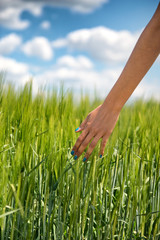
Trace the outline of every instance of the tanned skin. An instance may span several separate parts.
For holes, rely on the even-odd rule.
[[[98,141],[102,138],[101,145],[99,155],[101,157],[103,156],[105,147],[108,139],[112,132],[114,128],[119,117],[120,112],[126,102],[145,75],[151,67],[154,62],[158,56],[160,52],[160,2],[153,16],[148,24],[145,28],[138,40],[123,70],[117,81],[102,104],[88,114],[87,118],[83,121],[79,128],[76,132],[82,132],[78,138],[72,150],[72,154],[74,155],[75,159],[79,158],[89,144],[89,147],[84,157],[84,161],[87,161]]]

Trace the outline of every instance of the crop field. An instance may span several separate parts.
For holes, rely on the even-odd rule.
[[[42,92],[33,97],[32,90],[32,84],[28,83],[25,87],[17,90],[11,84],[7,85],[1,81],[0,88],[0,240],[7,240],[82,240],[103,240],[112,239],[119,240],[160,239],[160,103],[151,100],[146,102],[140,100],[131,105],[126,105],[122,110],[116,126],[106,145],[105,154],[101,160],[98,156],[99,148],[98,144],[88,161],[84,163],[81,156],[78,160],[74,160],[70,152],[79,134],[74,131],[88,114],[92,110],[101,103],[97,98],[92,102],[86,95],[82,95],[80,102],[75,103],[72,92],[61,89],[58,93],[54,90],[45,96]]]

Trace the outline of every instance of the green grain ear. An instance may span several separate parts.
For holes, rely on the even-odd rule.
[[[115,239],[159,239],[160,227],[159,223],[160,213],[160,190],[159,186],[160,174],[159,158],[160,154],[160,135],[159,131],[160,115],[160,104],[152,100],[146,102],[138,101],[131,105],[125,105],[115,128],[107,143],[102,160],[99,155],[100,145],[96,147],[86,164],[82,162],[83,158],[81,157],[75,161],[70,153],[77,139],[75,129],[91,110],[99,105],[100,101],[90,101],[88,96],[81,98],[79,102],[75,102],[72,92],[64,93],[63,87],[59,92],[54,88],[52,92],[45,90],[34,96],[32,89],[32,82],[26,84],[23,88],[15,89],[13,84],[1,82],[0,83],[0,239],[20,239],[24,240],[43,239]]]

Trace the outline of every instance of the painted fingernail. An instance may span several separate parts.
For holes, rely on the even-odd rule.
[[[75,160],[78,158],[76,154],[74,157]]]
[[[76,131],[80,130],[79,129],[79,127],[74,130]]]
[[[102,154],[98,157],[102,158]]]
[[[83,159],[83,161],[84,163],[87,159],[85,156]]]
[[[74,150],[72,150],[71,153],[71,155],[74,155]]]

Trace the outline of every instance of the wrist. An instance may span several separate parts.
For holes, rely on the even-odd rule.
[[[119,112],[119,114],[121,110],[124,104],[123,104],[119,98],[120,97],[113,94],[113,96],[111,92],[110,92],[104,101],[102,105],[104,106],[104,108],[108,109],[113,112]]]

